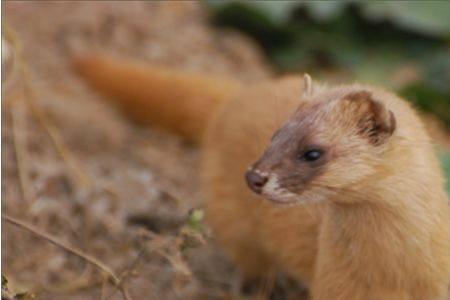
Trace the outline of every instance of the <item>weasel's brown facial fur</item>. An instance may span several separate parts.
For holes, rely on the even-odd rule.
[[[266,198],[280,204],[291,204],[301,202],[317,202],[325,199],[330,195],[338,193],[340,189],[346,189],[364,181],[368,177],[376,172],[377,165],[388,142],[396,127],[395,116],[383,104],[372,98],[372,94],[366,90],[347,92],[338,89],[320,92],[314,95],[309,95],[289,120],[274,135],[270,144],[260,159],[250,167],[246,174],[247,183],[251,189]]]

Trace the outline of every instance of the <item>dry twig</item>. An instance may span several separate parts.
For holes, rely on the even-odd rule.
[[[124,273],[123,271],[120,277],[119,284],[115,286],[117,287],[124,286],[128,276],[137,268],[139,263],[143,256],[147,251],[145,244],[146,243],[143,243],[140,248],[138,253],[136,257],[131,263],[127,269],[125,269]],[[116,288],[111,294],[104,298],[108,300],[112,297],[113,297],[116,292]],[[122,290],[121,292],[122,292],[124,297],[128,296],[128,294],[124,294]]]

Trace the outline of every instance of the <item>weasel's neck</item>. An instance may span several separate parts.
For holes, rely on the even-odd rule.
[[[323,230],[328,232],[329,236],[331,237],[327,243],[347,241],[349,245],[357,245],[360,250],[366,247],[379,248],[380,251],[389,250],[390,245],[394,244],[403,243],[405,247],[411,247],[417,243],[417,239],[428,238],[433,228],[429,208],[422,203],[412,203],[412,201],[400,203],[394,201],[375,201],[376,199],[362,203],[344,204],[330,204],[327,208],[324,219]]]

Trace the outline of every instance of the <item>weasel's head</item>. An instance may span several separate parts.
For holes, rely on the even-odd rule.
[[[371,92],[362,88],[352,87],[341,87],[307,94],[297,110],[291,117],[273,136],[269,145],[261,157],[248,170],[245,177],[249,187],[255,192],[267,199],[279,204],[313,203],[353,190],[357,186],[373,179],[381,171],[383,154],[387,149],[396,126],[395,115],[381,103],[376,100]]]

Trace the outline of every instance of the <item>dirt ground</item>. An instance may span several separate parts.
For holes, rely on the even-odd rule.
[[[4,83],[3,95],[2,158],[2,209],[7,215],[22,220],[102,261],[120,279],[115,283],[97,266],[50,243],[46,239],[3,221],[2,252],[3,275],[7,278],[10,291],[28,293],[24,298],[48,299],[231,299],[236,280],[233,268],[208,235],[207,229],[195,230],[192,225],[192,209],[202,207],[196,179],[199,155],[198,149],[167,133],[150,128],[141,128],[131,123],[79,79],[71,70],[70,59],[73,55],[97,51],[107,52],[181,69],[202,70],[240,78],[249,82],[269,77],[271,72],[260,51],[250,40],[235,32],[210,27],[206,11],[199,2],[106,2],[102,1],[44,2],[7,1],[2,3],[4,21],[13,40],[15,59]],[[288,286],[289,292],[275,295],[276,299],[299,299],[299,290]],[[447,142],[447,136],[437,129],[438,134]]]
[[[204,8],[199,3],[179,2],[17,2],[3,3],[5,21],[22,53],[8,75],[3,94],[3,210],[9,215],[27,222],[99,259],[121,276],[125,274],[125,285],[131,299],[223,299],[229,297],[230,285],[233,280],[232,268],[209,240],[182,251],[185,241],[196,237],[185,225],[189,210],[201,205],[197,189],[198,150],[163,132],[135,126],[125,119],[72,73],[69,57],[83,52],[102,51],[178,68],[229,74],[250,81],[267,77],[269,72],[257,47],[238,33],[210,29]],[[3,273],[8,279],[10,289],[16,292],[27,291],[38,299],[122,299],[123,295],[105,279],[104,274],[84,260],[66,252],[43,239],[3,222]],[[24,77],[17,67],[17,63],[26,65],[29,73]],[[156,236],[141,228],[150,229]]]

